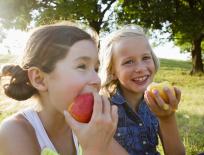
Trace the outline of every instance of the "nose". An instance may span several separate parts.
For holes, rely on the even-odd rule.
[[[99,90],[101,82],[101,81],[97,72],[95,71],[93,71],[92,76],[90,83],[90,84],[96,88],[98,89],[96,90]]]
[[[143,73],[141,72],[145,71],[146,68],[144,63],[142,62],[137,62],[139,63],[135,63],[134,70],[134,72],[139,73]]]

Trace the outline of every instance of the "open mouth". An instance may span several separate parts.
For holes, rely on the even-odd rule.
[[[143,85],[142,84],[146,83],[146,81],[147,81],[149,76],[148,75],[144,75],[146,76],[143,76],[132,79],[132,81],[135,81],[133,82],[139,85]]]

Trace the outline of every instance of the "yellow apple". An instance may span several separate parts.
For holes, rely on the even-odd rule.
[[[150,95],[154,98],[155,94],[154,96],[154,91],[157,90],[160,96],[165,102],[166,103],[168,103],[168,97],[164,90],[164,87],[166,87],[172,92],[174,96],[176,96],[174,88],[169,82],[165,81],[165,82],[158,83],[152,82],[147,88],[148,91],[150,91]],[[169,105],[168,104],[164,104],[163,108],[166,110],[170,109],[169,108]]]

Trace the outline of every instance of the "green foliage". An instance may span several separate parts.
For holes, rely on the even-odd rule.
[[[23,0],[25,1],[17,0],[0,0],[0,9],[2,10],[0,14],[1,22],[3,22],[5,27],[9,28],[12,27],[23,29],[28,28],[32,20],[37,25],[53,23],[57,21],[70,20],[79,21],[88,25],[94,28],[98,33],[102,27],[102,29],[106,29],[108,25],[108,19],[104,20],[105,13],[109,10],[112,5],[117,0],[83,0],[85,1],[79,0],[43,0],[39,1],[31,0]]]
[[[166,18],[170,19],[173,10],[172,9],[172,1],[166,0],[155,0],[141,1],[143,0],[136,1],[127,0],[123,1],[119,1],[121,2],[118,4],[120,7],[121,8],[117,10],[118,14],[118,21],[120,24],[124,22],[127,23],[135,23],[147,28],[160,29],[163,27],[163,23],[166,22]]]
[[[145,1],[141,0],[137,1],[125,0],[127,1],[120,1],[119,5],[121,9],[118,9],[118,22],[121,23],[125,22],[126,23],[134,23],[139,24],[147,28],[159,29],[163,29],[163,23],[167,23],[168,29],[164,30],[172,33],[172,40],[174,38],[183,40],[183,42],[188,42],[193,40],[191,39],[198,36],[199,34],[204,33],[204,27],[203,29],[204,21],[204,1],[200,1],[178,0],[151,0]]]
[[[0,20],[4,27],[8,28],[26,29],[27,28],[27,24],[31,21],[32,17],[31,11],[33,11],[37,6],[37,1],[33,0],[10,0],[4,1],[6,0],[0,0],[0,16],[1,20]]]
[[[201,53],[204,53],[203,45],[204,39],[204,26],[203,28],[204,22],[204,0],[198,0],[195,1],[191,0],[147,0],[149,1],[140,0],[135,1],[129,0],[124,1],[120,0],[118,6],[117,12],[118,16],[117,20],[119,24],[124,23],[133,23],[141,25],[146,28],[153,29],[158,29],[164,32],[169,32],[170,34],[169,39],[174,41],[175,44],[181,47],[181,52],[191,52],[192,56],[192,68],[191,73],[193,74],[197,72],[203,72],[203,67]]]

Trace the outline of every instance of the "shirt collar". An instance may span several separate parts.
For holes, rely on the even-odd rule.
[[[117,88],[115,94],[112,96],[111,101],[116,104],[121,105],[125,103],[126,103],[126,101],[124,97],[123,97],[119,88]]]
[[[121,105],[127,103],[126,99],[124,98],[122,94],[120,89],[119,88],[118,86],[115,93],[112,97],[111,100],[111,101],[116,104]],[[145,108],[144,107],[146,104],[144,99],[142,99],[141,102],[140,106],[139,104],[139,109]]]

